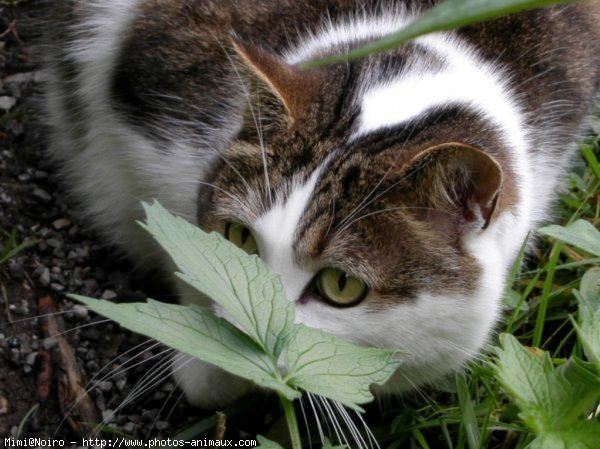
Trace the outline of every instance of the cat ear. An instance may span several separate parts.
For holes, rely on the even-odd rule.
[[[415,156],[409,163],[405,175],[417,193],[420,202],[428,210],[438,211],[426,214],[427,218],[438,223],[441,219],[439,212],[450,213],[462,230],[466,227],[471,228],[484,229],[489,225],[497,206],[503,183],[503,173],[500,164],[489,154],[475,147],[461,143],[447,143],[442,145],[431,147]]]
[[[322,76],[319,71],[314,69],[304,70],[289,64],[281,57],[266,49],[244,41],[234,33],[231,37],[234,49],[250,71],[259,78],[278,99],[285,108],[289,118],[293,121],[299,118],[305,113],[319,86],[322,82]]]

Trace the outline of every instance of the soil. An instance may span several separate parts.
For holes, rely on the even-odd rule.
[[[16,6],[4,6],[8,1],[0,1],[0,260],[14,245],[23,243],[27,247],[0,263],[0,442],[9,437],[64,438],[68,447],[81,446],[81,436],[88,435],[101,423],[132,437],[143,438],[167,438],[202,418],[204,436],[210,438],[217,420],[214,415],[198,412],[187,405],[181,392],[169,377],[161,363],[166,360],[165,348],[93,315],[66,297],[67,292],[118,300],[143,300],[152,290],[115,251],[105,247],[73,214],[63,188],[53,176],[45,151],[45,132],[40,97],[44,74],[38,57],[40,37],[43,27],[43,2],[13,2]],[[57,314],[48,319],[38,316],[38,301],[49,297],[56,305]],[[252,412],[261,417],[232,427],[260,430],[268,416]],[[89,399],[74,407],[70,397],[82,386],[87,388]],[[42,328],[57,325],[65,334],[48,339]],[[244,401],[258,408],[269,409],[268,401]],[[146,374],[146,388],[142,391],[134,387]],[[232,437],[248,435],[240,430],[230,431]],[[136,390],[138,395],[130,401],[128,396]],[[78,421],[92,421],[87,426]],[[68,366],[71,354],[73,365]],[[155,379],[147,378],[156,372]]]

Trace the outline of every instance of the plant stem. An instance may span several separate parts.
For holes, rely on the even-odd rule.
[[[288,426],[291,441],[293,449],[302,449],[302,444],[299,431],[298,423],[294,407],[293,402],[289,400],[285,397],[279,393],[280,402],[283,408]]]

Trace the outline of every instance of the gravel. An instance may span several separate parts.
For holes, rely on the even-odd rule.
[[[138,382],[165,358],[154,357],[165,349],[160,347],[149,349],[151,343],[131,351],[146,340],[107,322],[65,297],[69,292],[111,300],[144,300],[147,287],[144,281],[132,273],[132,267],[98,239],[73,213],[64,191],[52,176],[53,169],[45,153],[44,130],[36,104],[43,76],[35,56],[37,28],[33,19],[39,12],[35,2],[27,2],[15,7],[0,7],[0,258],[12,232],[18,243],[26,242],[28,247],[0,265],[0,441],[16,434],[17,428],[23,424],[23,436],[72,439],[80,436],[67,422],[59,404],[59,377],[62,368],[58,356],[61,345],[56,338],[44,338],[37,310],[37,299],[50,294],[57,301],[59,312],[55,321],[64,326],[66,339],[74,354],[82,374],[88,379],[101,379],[88,390],[100,419],[130,436],[169,437],[198,417],[198,413],[178,399],[182,396],[168,376],[128,405],[121,407]],[[40,399],[39,388],[46,354],[50,354],[53,369],[48,397]],[[160,297],[162,290],[149,292]],[[11,23],[15,25],[13,33],[8,29]],[[25,420],[30,410],[35,411]]]

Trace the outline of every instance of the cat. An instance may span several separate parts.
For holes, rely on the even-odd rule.
[[[358,344],[401,349],[411,354],[381,391],[398,393],[426,384],[460,367],[482,349],[501,314],[501,301],[508,271],[528,233],[550,217],[551,208],[600,84],[600,1],[550,7],[422,37],[397,48],[352,61],[304,70],[300,64],[322,56],[346,52],[397,30],[438,1],[347,0],[281,1],[183,0],[71,0],[57,3],[55,24],[48,53],[47,109],[51,130],[51,154],[84,217],[110,242],[144,268],[173,267],[136,222],[143,218],[139,201],[159,200],[166,208],[209,231],[218,231],[248,252],[257,254],[282,278],[288,298],[295,303],[297,320]],[[200,361],[188,359],[174,363],[173,373],[192,404],[209,409],[229,402],[253,388],[250,384]],[[211,304],[183,285],[178,284],[180,303]]]

